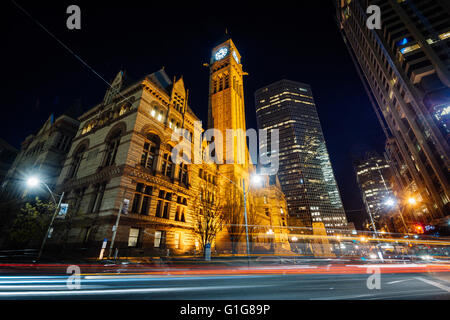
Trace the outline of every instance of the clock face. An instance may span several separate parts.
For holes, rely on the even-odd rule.
[[[228,53],[228,49],[225,47],[223,47],[219,49],[215,54],[215,58],[216,60],[220,60],[224,58],[227,54]]]
[[[239,60],[237,55],[235,51],[233,51],[232,54],[237,63],[239,63]]]

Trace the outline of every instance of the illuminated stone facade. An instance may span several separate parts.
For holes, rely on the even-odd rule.
[[[66,219],[70,219],[72,225],[68,234],[68,244],[74,248],[88,248],[89,255],[98,254],[104,239],[108,239],[108,250],[113,233],[113,228],[124,199],[128,200],[128,214],[121,214],[114,245],[119,251],[119,256],[182,254],[196,254],[202,250],[195,224],[199,196],[226,197],[229,183],[223,176],[249,179],[249,163],[242,165],[189,164],[184,162],[177,164],[172,161],[171,155],[178,142],[171,138],[174,132],[182,134],[195,154],[197,139],[204,129],[196,124],[199,120],[188,105],[188,94],[182,78],[170,80],[164,70],[160,70],[131,85],[125,85],[126,77],[120,71],[105,96],[104,101],[88,111],[79,118],[81,123],[58,181],[58,190],[66,192],[65,202],[69,202],[69,212]],[[264,209],[269,203],[258,204],[259,198],[251,196],[248,202],[257,214],[263,216],[260,223],[268,226],[261,232],[268,236],[273,231],[272,241],[260,237],[261,247],[284,251],[289,249],[285,219],[283,215],[287,210],[283,195],[273,178],[266,177],[264,184],[268,186],[259,190],[262,196],[277,202],[268,212]],[[240,111],[228,110],[230,96],[226,92],[221,93],[222,105],[217,95],[210,107],[211,114],[217,118],[217,114],[227,114],[231,116],[218,127],[225,130],[238,113],[241,120],[245,118],[242,92],[242,74],[237,74],[239,78]],[[230,252],[230,241],[225,226],[212,244],[213,252]],[[246,252],[240,244],[239,253]],[[207,182],[209,186],[207,190],[202,188]],[[245,122],[239,124],[245,131]]]
[[[34,134],[29,135],[21,144],[21,148],[9,170],[2,185],[1,191],[6,198],[13,198],[20,199],[24,201],[37,196],[42,199],[51,199],[45,188],[37,188],[31,189],[26,186],[26,180],[32,176],[37,176],[52,189],[56,184],[73,139],[77,131],[80,122],[69,112],[70,115],[64,114],[56,118],[51,114],[47,120],[41,128]]]

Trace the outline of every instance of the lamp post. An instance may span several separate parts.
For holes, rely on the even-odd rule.
[[[296,264],[296,256],[295,252],[296,250],[298,255],[299,253],[298,243],[297,245],[298,238],[295,236],[294,235],[291,239],[291,240],[294,244],[294,249],[295,247],[294,254],[294,264]]]
[[[30,177],[27,181],[27,185],[31,187],[35,187],[41,184],[45,186],[47,190],[50,194],[56,207],[45,236],[42,242],[39,252],[38,251],[37,261],[39,260],[43,251],[46,241],[49,236],[54,220],[58,212],[61,205],[62,200],[64,196],[64,192],[60,195],[56,195],[60,197],[58,203],[55,198],[54,194],[45,182],[41,181],[38,177]]]
[[[248,229],[247,208],[247,196],[250,189],[250,185],[253,184],[259,184],[261,181],[261,176],[259,175],[252,175],[251,178],[251,182],[246,190],[245,183],[245,179],[243,180],[243,184],[242,189],[243,187],[244,207],[245,231],[246,233],[246,244],[247,254],[248,264],[250,264],[250,253],[249,240]],[[223,175],[222,177],[223,177],[235,185],[239,187],[237,183],[227,177]]]
[[[392,198],[388,198],[385,202],[385,205],[389,207],[393,207],[396,206],[398,211],[399,211],[400,216],[405,229],[405,231],[409,237],[409,232],[403,216],[403,208],[401,211],[400,209],[397,202],[393,199]]]

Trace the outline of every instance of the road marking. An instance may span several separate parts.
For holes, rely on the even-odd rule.
[[[430,280],[420,277],[415,277],[415,279],[417,279],[434,286],[448,292],[450,292],[450,287],[444,285],[440,283]]]
[[[402,282],[411,280],[413,279],[406,279],[402,280],[398,280],[389,282],[387,284],[401,283]]]
[[[238,289],[254,287],[268,287],[273,285],[255,285],[253,286],[220,286],[198,287],[187,287],[165,288],[148,288],[126,289],[115,289],[93,290],[78,290],[56,291],[45,291],[9,292],[0,292],[0,296],[40,296],[63,295],[87,295],[108,294],[112,294],[155,293],[170,292],[193,291],[215,290],[232,289]]]

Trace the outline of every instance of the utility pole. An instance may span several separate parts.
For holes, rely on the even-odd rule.
[[[125,193],[126,191],[124,190],[123,194],[120,200],[121,200],[121,202],[118,214],[116,220],[116,222],[112,229],[113,233],[111,241],[109,253],[108,257],[111,258],[113,248],[117,231],[119,225],[121,213],[122,212],[124,199]]]
[[[60,207],[64,196],[64,192],[60,195],[59,201],[53,215],[49,226],[47,230],[46,234],[43,240],[37,257],[37,260],[39,260],[43,251],[46,241],[49,236],[50,232],[51,229],[55,218],[58,213]],[[51,192],[48,186],[46,185],[45,185],[50,192]],[[51,194],[54,200],[54,198],[52,192]]]
[[[245,222],[246,238],[247,256],[248,262],[248,266],[250,263],[250,253],[249,244],[248,229],[247,210],[247,193],[245,187],[245,179],[243,179],[243,186],[244,204],[244,214]]]

